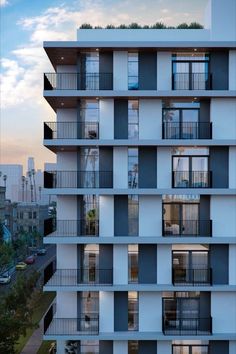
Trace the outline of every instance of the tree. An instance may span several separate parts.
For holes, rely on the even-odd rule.
[[[32,307],[31,300],[33,296],[33,291],[36,285],[39,278],[39,272],[33,272],[27,277],[21,275],[11,289],[5,296],[0,298],[0,353],[9,354],[15,354],[15,345],[20,336],[21,335],[25,335],[27,327],[28,328],[36,327],[32,320]]]

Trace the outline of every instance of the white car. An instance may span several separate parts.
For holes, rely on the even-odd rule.
[[[8,274],[4,274],[6,275],[0,275],[0,284],[6,284],[10,283],[11,279],[11,276]]]

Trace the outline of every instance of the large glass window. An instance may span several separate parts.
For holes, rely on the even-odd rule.
[[[78,353],[83,354],[99,354],[99,341],[87,341],[83,340],[81,341],[80,342],[80,352],[78,352]],[[76,351],[75,354],[77,354],[77,353]],[[68,353],[70,353],[69,351]]]
[[[85,89],[90,89],[94,90],[99,89],[99,53],[97,52],[87,52],[85,56],[85,73],[86,71],[85,77],[82,77],[82,80],[85,80]]]
[[[128,354],[138,354],[138,341],[128,341]]]
[[[98,220],[99,210],[98,212],[99,204],[99,196],[93,195],[83,195],[82,204],[82,212],[80,226],[81,224],[81,231],[83,235],[98,235]]]
[[[138,281],[138,245],[128,245],[128,279],[129,283],[137,283]]]
[[[128,148],[128,187],[131,188],[138,188],[138,148]]]
[[[139,101],[137,100],[128,100],[128,138],[131,139],[138,139],[139,135]]]
[[[138,53],[136,52],[129,52],[128,55],[128,89],[131,90],[137,90],[138,88]]]
[[[195,344],[197,345],[181,344],[174,344],[172,347],[172,354],[208,354],[209,352],[209,350],[208,345],[201,345]]]
[[[78,183],[81,187],[82,188],[94,188],[99,187],[99,173],[98,175],[99,167],[99,149],[97,148],[81,148],[80,151],[80,164],[79,179],[79,183]]]
[[[84,249],[82,263],[83,266],[81,270],[81,277],[82,282],[86,283],[94,283],[98,281],[99,273],[99,245],[93,244],[89,244],[84,246]]]
[[[128,292],[128,330],[138,330],[138,292]]]
[[[88,139],[94,139],[98,138],[98,134],[99,134],[98,130],[99,114],[99,100],[93,99],[83,99],[82,101],[81,99],[79,118],[78,125],[79,131],[81,138]]]
[[[138,227],[139,221],[139,202],[138,195],[128,195],[128,235],[131,236],[137,236],[139,231]]]

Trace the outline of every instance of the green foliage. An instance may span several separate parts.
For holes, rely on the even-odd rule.
[[[187,23],[182,23],[178,25],[177,28],[178,29],[188,29],[189,28]]]
[[[115,26],[111,24],[108,24],[106,27],[106,29],[115,29]]]
[[[140,29],[143,27],[141,26],[137,23],[132,23],[127,27],[130,29]]]
[[[3,225],[0,221],[0,244],[4,242],[4,238],[3,240],[4,234]]]
[[[161,22],[158,22],[156,23],[152,26],[150,27],[153,29],[166,29],[167,28],[166,25]]]
[[[1,270],[5,270],[5,269],[10,262],[11,262],[14,251],[12,245],[9,243],[0,243],[0,273],[1,271]]]
[[[79,27],[82,29],[92,29],[93,28],[90,24],[86,23],[83,24]]]
[[[33,298],[34,288],[39,278],[39,273],[33,272],[27,278],[23,275],[18,278],[16,282],[10,290],[5,296],[0,298],[0,353],[11,354],[16,354],[14,346],[21,335],[25,335],[26,329],[35,326],[32,321],[32,311],[34,304]]]
[[[161,22],[156,22],[155,24],[151,25],[140,25],[137,23],[132,23],[128,25],[123,24],[116,26],[109,24],[104,28],[109,29],[203,29],[204,27],[200,24],[196,22],[193,22],[188,25],[187,23],[182,23],[176,26],[167,26],[163,23]],[[80,26],[80,29],[101,29],[105,27],[97,26],[93,26],[89,24],[85,23]]]
[[[190,29],[203,29],[204,27],[200,24],[196,22],[191,22],[193,23],[189,23],[191,24],[187,27]]]

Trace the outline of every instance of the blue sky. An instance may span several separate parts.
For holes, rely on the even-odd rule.
[[[0,132],[1,144],[0,163],[21,163],[25,165],[28,156],[36,156],[36,167],[43,168],[43,161],[54,161],[54,155],[42,147],[42,122],[55,119],[55,115],[42,97],[42,75],[44,71],[51,71],[52,69],[42,48],[42,41],[47,40],[76,40],[76,29],[84,22],[103,26],[109,23],[116,25],[123,23],[128,24],[132,22],[137,22],[141,24],[152,24],[160,20],[168,25],[176,25],[183,22],[189,23],[195,21],[204,24],[204,9],[208,0],[78,0],[0,0],[1,52],[1,82],[2,90],[1,99]]]

